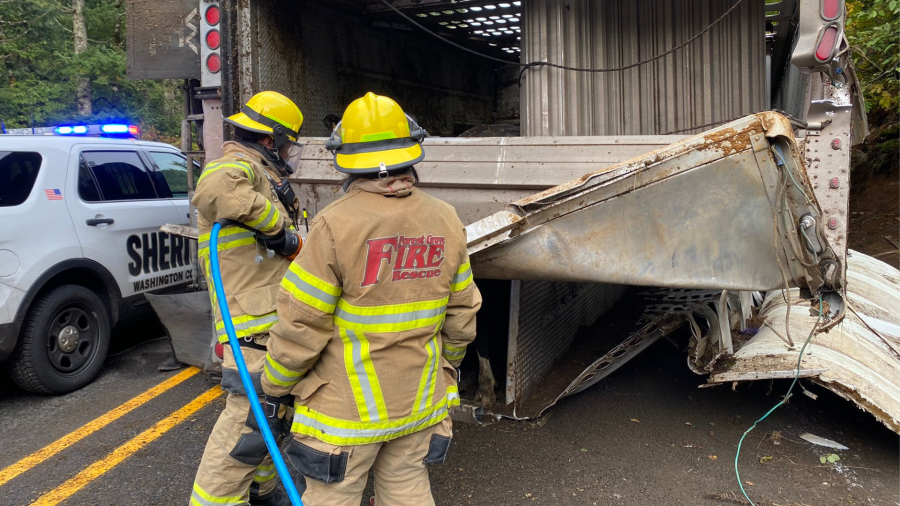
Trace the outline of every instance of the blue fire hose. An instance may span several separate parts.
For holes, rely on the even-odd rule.
[[[250,402],[250,406],[261,432],[278,474],[287,492],[293,506],[303,506],[300,496],[286,466],[279,448],[274,438],[258,400],[259,396],[255,389],[240,348],[231,319],[230,311],[227,303],[220,272],[218,253],[218,235],[223,225],[217,222],[213,224],[210,236],[210,259],[212,280],[221,315],[232,351],[236,362],[241,380]]]

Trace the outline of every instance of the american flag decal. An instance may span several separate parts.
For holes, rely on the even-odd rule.
[[[46,189],[44,190],[47,200],[63,200],[63,197],[59,189]]]

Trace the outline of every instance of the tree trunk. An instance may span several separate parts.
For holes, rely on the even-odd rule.
[[[73,0],[73,22],[74,44],[74,51],[76,55],[86,51],[88,42],[86,25],[83,10],[84,10],[85,0]],[[87,116],[92,114],[92,96],[90,83],[90,79],[86,77],[81,77],[77,79],[77,105],[79,115]]]

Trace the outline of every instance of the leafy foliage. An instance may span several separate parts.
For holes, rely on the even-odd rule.
[[[73,12],[68,0],[0,0],[0,62],[5,68],[7,82],[0,87],[0,115],[7,128],[28,127],[33,122],[37,126],[116,119],[139,123],[146,131],[156,132],[163,138],[179,136],[182,111],[181,93],[175,81],[130,81],[126,79],[125,24],[125,0],[86,0],[85,13],[89,41],[87,50],[77,56],[74,52],[72,25]],[[78,117],[75,98],[76,80],[79,76],[91,79],[94,115],[86,118]]]
[[[847,2],[847,18],[846,32],[854,53],[853,57],[866,101],[869,115],[869,121],[875,125],[897,123],[900,106],[900,0],[852,0]]]

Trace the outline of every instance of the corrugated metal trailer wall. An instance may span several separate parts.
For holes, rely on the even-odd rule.
[[[540,67],[527,70],[523,79],[522,110],[523,134],[531,136],[590,135],[653,135],[679,132],[696,133],[705,129],[691,127],[721,122],[769,108],[766,101],[764,0],[745,0],[721,22],[688,46],[654,62],[621,72],[601,73],[583,73]],[[545,61],[580,67],[597,68],[619,67],[650,58],[686,41],[704,29],[733,5],[733,0],[528,0],[523,3],[522,57],[524,62]]]
[[[341,114],[348,103],[369,91],[393,97],[433,135],[452,136],[471,126],[490,122],[493,103],[492,83],[494,64],[456,50],[441,48],[440,58],[435,57],[435,45],[426,35],[410,31],[407,26],[374,21],[364,16],[365,5],[304,0],[238,0],[236,57],[239,69],[240,99],[245,100],[254,92],[265,90],[279,91],[297,102],[305,117],[303,136],[325,136],[330,133],[321,119],[328,114]]]

